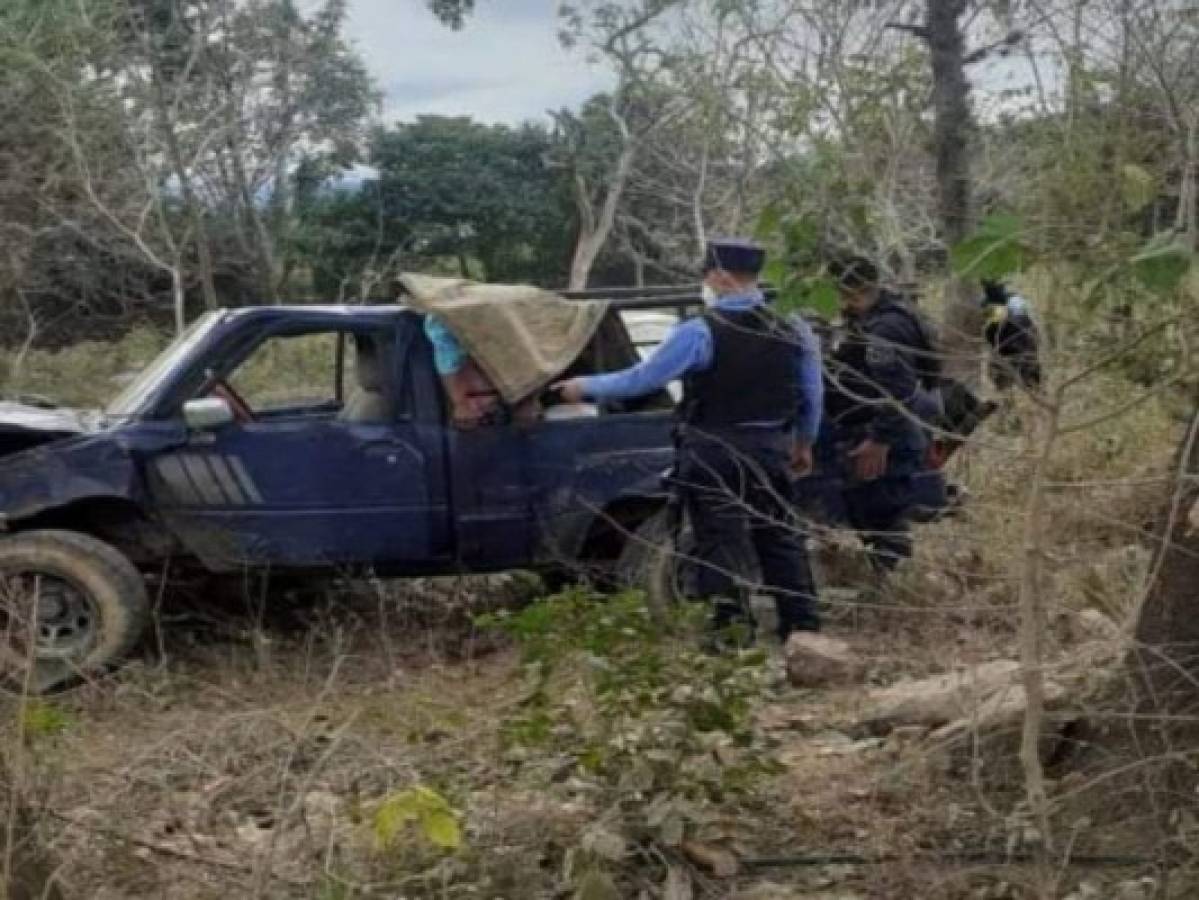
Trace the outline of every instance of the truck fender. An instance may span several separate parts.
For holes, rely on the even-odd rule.
[[[44,445],[6,459],[0,469],[0,510],[5,526],[86,500],[106,499],[136,503],[140,496],[140,480],[134,460],[126,447],[103,434]]]
[[[576,558],[590,562],[615,562],[627,541],[640,525],[664,508],[670,502],[672,495],[665,477],[667,473],[640,480],[611,500],[591,517],[579,543]]]

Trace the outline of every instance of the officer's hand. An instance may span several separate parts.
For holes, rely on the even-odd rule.
[[[850,458],[854,460],[856,477],[862,481],[872,481],[881,477],[886,471],[889,452],[889,446],[872,439],[866,439],[849,453]]]
[[[584,401],[585,397],[582,378],[574,378],[556,383],[550,389],[557,391],[562,398],[567,403],[580,403]]]
[[[805,441],[796,441],[792,446],[790,463],[792,471],[796,476],[801,477],[810,474],[814,467],[813,452],[811,445]]]

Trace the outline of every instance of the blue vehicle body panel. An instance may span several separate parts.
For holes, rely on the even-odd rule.
[[[383,425],[359,425],[328,420],[254,423],[213,433],[212,439],[153,456],[147,462],[151,497],[159,513],[212,568],[224,561],[312,567],[343,564],[448,558],[448,547],[436,538],[446,530],[437,518],[446,516],[446,502],[434,503],[432,488],[440,481],[430,469],[430,453],[412,429]]]
[[[106,436],[71,437],[62,442],[26,451],[11,459],[0,482],[0,507],[8,521],[25,519],[46,510],[101,497],[113,497],[132,501],[141,497],[140,482],[131,454],[123,444]]]
[[[674,453],[671,439],[672,415],[666,411],[606,416],[602,421],[583,419],[542,423],[531,435],[528,454],[532,501],[540,539],[537,553],[546,564],[576,560],[593,525],[613,506],[632,499],[655,499],[663,503],[668,496],[662,480],[672,464]]]
[[[6,458],[0,471],[0,511],[8,522],[30,518],[48,510],[97,499],[116,499],[142,505],[147,499],[138,461],[143,456],[177,445],[187,439],[185,429],[171,424],[147,423],[141,427],[74,436],[30,449]]]
[[[445,573],[575,563],[598,526],[617,508],[647,516],[668,497],[663,478],[673,462],[672,411],[637,412],[460,431],[448,426],[443,396],[417,314],[394,307],[259,307],[229,312],[209,321],[147,370],[145,381],[129,391],[129,404],[94,433],[61,439],[0,459],[0,511],[11,528],[82,501],[114,500],[133,505],[179,549],[216,572],[247,566],[300,569],[371,567],[382,573]],[[191,434],[182,422],[181,405],[238,365],[267,338],[315,331],[366,332],[391,340],[393,368],[387,374],[396,411],[393,422],[369,424],[337,420],[334,409],[264,415],[254,421]],[[838,478],[818,474],[798,484],[801,504],[827,521],[844,521]],[[920,473],[922,501],[935,508],[945,505],[941,473]]]

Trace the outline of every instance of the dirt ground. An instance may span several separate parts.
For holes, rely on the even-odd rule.
[[[504,719],[522,703],[524,681],[512,646],[470,628],[465,617],[444,612],[461,587],[357,592],[324,602],[239,616],[228,611],[174,614],[134,664],[110,679],[32,705],[21,766],[35,808],[34,829],[55,865],[63,896],[100,898],[355,897],[570,897],[562,869],[570,849],[605,810],[562,778],[561,759],[514,753],[499,739]],[[1045,875],[1025,863],[1015,778],[988,771],[987,754],[970,750],[934,754],[911,730],[873,737],[856,727],[869,686],[995,657],[1004,640],[1002,627],[964,629],[956,619],[853,606],[853,593],[833,597],[830,631],[848,639],[867,664],[862,684],[824,690],[788,688],[778,660],[755,715],[782,770],[750,800],[728,808],[736,870],[719,877],[691,860],[689,896],[757,898],[1031,898]],[[463,847],[447,854],[414,842],[380,852],[372,835],[371,810],[384,798],[415,784],[430,785],[452,800],[462,817]],[[1055,897],[1143,896],[1126,888],[1151,867],[1066,867],[1055,873]],[[472,586],[472,596],[509,587]]]

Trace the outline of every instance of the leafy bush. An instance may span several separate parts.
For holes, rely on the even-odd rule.
[[[457,850],[462,844],[461,833],[456,812],[440,793],[422,784],[393,794],[384,799],[375,813],[372,824],[377,847],[382,850],[390,847],[407,827],[414,826],[429,843],[444,850]]]
[[[531,687],[519,713],[509,719],[504,734],[512,750],[552,750],[568,759],[569,775],[586,792],[598,795],[613,814],[588,831],[568,862],[577,886],[591,882],[598,867],[621,861],[633,847],[652,845],[669,850],[690,839],[705,839],[717,825],[716,806],[748,799],[764,777],[779,772],[751,718],[751,704],[767,684],[766,653],[761,649],[716,655],[701,652],[693,638],[705,611],[701,608],[679,609],[674,628],[664,629],[651,616],[640,591],[601,596],[579,589],[548,598],[517,613],[488,616],[480,624],[506,631],[520,646]]]

